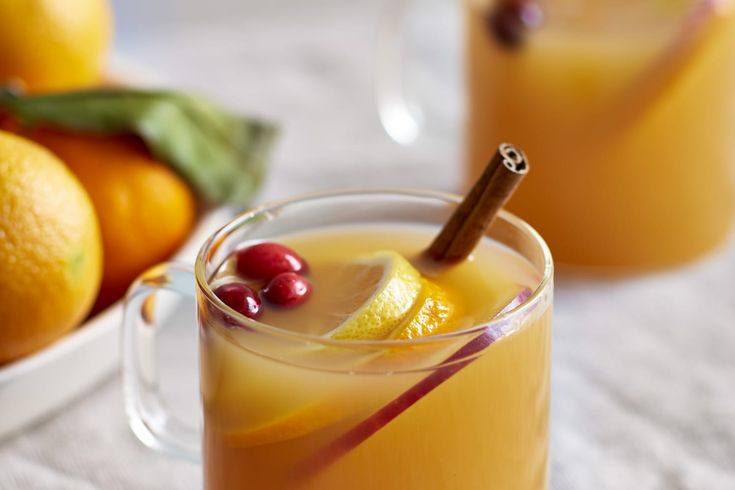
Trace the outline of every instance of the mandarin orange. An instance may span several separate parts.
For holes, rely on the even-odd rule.
[[[191,232],[196,218],[196,199],[188,184],[166,165],[155,160],[149,153],[141,141],[131,136],[99,136],[75,134],[39,128],[29,134],[32,139],[48,148],[63,160],[82,183],[91,197],[100,220],[104,250],[104,272],[100,294],[95,310],[108,305],[121,297],[135,277],[151,266],[170,257]]]

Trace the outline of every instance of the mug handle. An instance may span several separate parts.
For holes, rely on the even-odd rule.
[[[132,431],[143,444],[157,451],[197,463],[201,461],[201,430],[183,424],[169,413],[159,391],[156,357],[156,341],[157,329],[153,317],[155,294],[161,291],[168,291],[191,298],[195,296],[193,267],[177,263],[166,263],[155,266],[144,273],[135,281],[129,290],[125,300],[122,334],[122,377],[125,408]]]
[[[390,0],[385,3],[379,22],[377,39],[376,96],[379,116],[384,129],[393,140],[402,145],[410,145],[417,139],[423,126],[424,118],[423,113],[420,108],[407,97],[403,81],[402,61],[403,57],[403,26],[407,12],[415,0]]]

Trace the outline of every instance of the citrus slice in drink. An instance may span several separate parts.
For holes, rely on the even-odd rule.
[[[348,340],[412,339],[449,330],[457,314],[456,305],[442,288],[425,277],[403,256],[393,251],[381,251],[355,261],[346,268],[340,302],[350,310],[346,318],[330,335],[333,339]]]
[[[251,428],[229,432],[226,437],[229,443],[236,447],[244,448],[277,443],[302,437],[322,429],[339,421],[348,411],[338,403],[325,400],[323,403],[317,403],[308,406],[297,408],[290,412],[265,423]]]
[[[344,276],[349,279],[343,283],[345,288],[339,295],[343,297],[340,302],[348,309],[352,310],[341,324],[331,332],[330,337],[339,340],[378,340],[388,338],[412,311],[421,293],[423,284],[421,274],[399,253],[392,251],[381,251],[357,260],[345,268]]]
[[[410,339],[447,332],[453,329],[458,313],[457,303],[452,301],[446,291],[428,279],[422,279],[422,289],[413,311],[402,325],[394,334],[395,339]]]

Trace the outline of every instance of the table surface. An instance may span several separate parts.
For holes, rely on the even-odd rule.
[[[416,32],[433,32],[414,53],[419,61],[414,71],[429,70],[417,87],[430,102],[429,113],[434,119],[417,145],[406,149],[391,142],[380,128],[373,100],[375,31],[380,9],[377,1],[213,0],[202,2],[119,0],[116,5],[118,17],[118,51],[170,81],[170,85],[199,91],[243,112],[262,114],[282,122],[284,130],[269,180],[258,199],[262,201],[320,189],[362,186],[406,186],[454,190],[459,182],[460,156],[456,131],[455,80],[433,54],[452,55],[456,15],[445,2],[429,1],[416,18]],[[731,243],[716,254],[678,270],[611,282],[563,275],[557,277],[553,356],[551,489],[735,490],[735,244]],[[200,467],[158,455],[138,444],[129,432],[123,415],[119,377],[112,377],[56,415],[0,444],[0,489],[191,489],[201,487]],[[193,308],[190,304],[171,322],[175,325],[163,351],[173,366],[184,365],[194,351],[191,335]],[[167,377],[183,389],[170,396],[192,401],[196,383],[194,367],[170,369]]]

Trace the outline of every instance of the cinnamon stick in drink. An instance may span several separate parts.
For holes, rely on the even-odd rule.
[[[467,258],[492,223],[497,213],[508,200],[529,169],[527,158],[521,150],[508,143],[503,143],[499,147],[481,176],[426,251],[425,255],[435,262],[449,264],[459,262]]]
[[[425,269],[434,265],[450,265],[466,259],[484,235],[500,209],[507,201],[529,169],[527,160],[523,152],[510,144],[503,143],[499,147],[482,175],[452,215],[430,246],[423,254],[421,268]],[[501,334],[487,327],[444,361],[440,367],[377,411],[323,447],[315,449],[311,457],[298,466],[295,473],[300,478],[309,479],[361,444],[425,396],[473,361],[477,355],[492,344]],[[526,288],[499,312],[498,317],[511,311],[532,296],[532,291]]]

